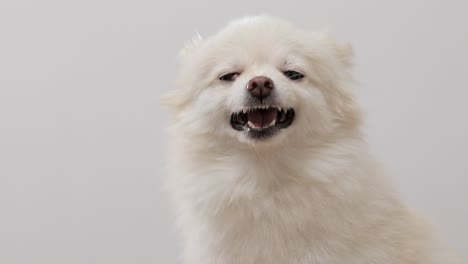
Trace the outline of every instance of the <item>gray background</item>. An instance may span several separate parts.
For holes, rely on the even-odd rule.
[[[172,86],[178,50],[197,30],[206,35],[214,32],[232,18],[250,14],[266,13],[281,16],[311,30],[329,28],[338,38],[352,42],[356,51],[356,74],[361,83],[359,94],[367,113],[366,128],[374,151],[386,165],[408,203],[427,215],[454,246],[468,256],[468,197],[468,128],[466,115],[468,110],[468,2],[464,1],[273,1],[195,1],[189,2],[144,0],[24,1],[0,1],[0,263],[68,263],[177,263],[180,242],[173,231],[169,205],[161,188],[163,173],[165,111],[159,105],[159,95]]]

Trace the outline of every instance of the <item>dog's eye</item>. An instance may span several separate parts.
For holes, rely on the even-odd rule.
[[[232,73],[225,74],[219,77],[219,80],[230,82],[231,81],[233,81],[241,74],[237,72],[234,72]]]
[[[292,80],[298,80],[304,78],[304,75],[301,73],[295,71],[289,70],[291,71],[286,71],[282,73],[288,78]]]

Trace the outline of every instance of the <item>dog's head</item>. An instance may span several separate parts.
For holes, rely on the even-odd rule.
[[[350,45],[338,43],[325,33],[312,33],[303,31],[281,20],[269,17],[254,17],[233,22],[216,35],[206,39],[198,38],[191,42],[181,53],[181,64],[177,81],[177,88],[165,95],[164,100],[176,113],[176,126],[186,135],[202,135],[219,142],[254,146],[284,144],[292,141],[313,143],[340,132],[344,129],[353,129],[358,126],[359,114],[350,94],[353,82],[348,72],[350,64],[351,50]]]

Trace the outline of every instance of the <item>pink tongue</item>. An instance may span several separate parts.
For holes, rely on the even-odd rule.
[[[274,109],[256,110],[247,112],[247,117],[249,121],[253,123],[256,127],[263,128],[268,126],[271,122],[277,118],[277,110],[273,108]]]

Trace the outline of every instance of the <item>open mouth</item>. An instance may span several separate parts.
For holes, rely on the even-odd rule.
[[[259,139],[273,135],[281,129],[289,127],[293,122],[295,114],[294,109],[290,108],[286,109],[278,107],[268,106],[261,106],[259,107],[250,108],[239,112],[233,113],[231,116],[231,125],[235,130],[242,131],[247,131],[251,137]]]

